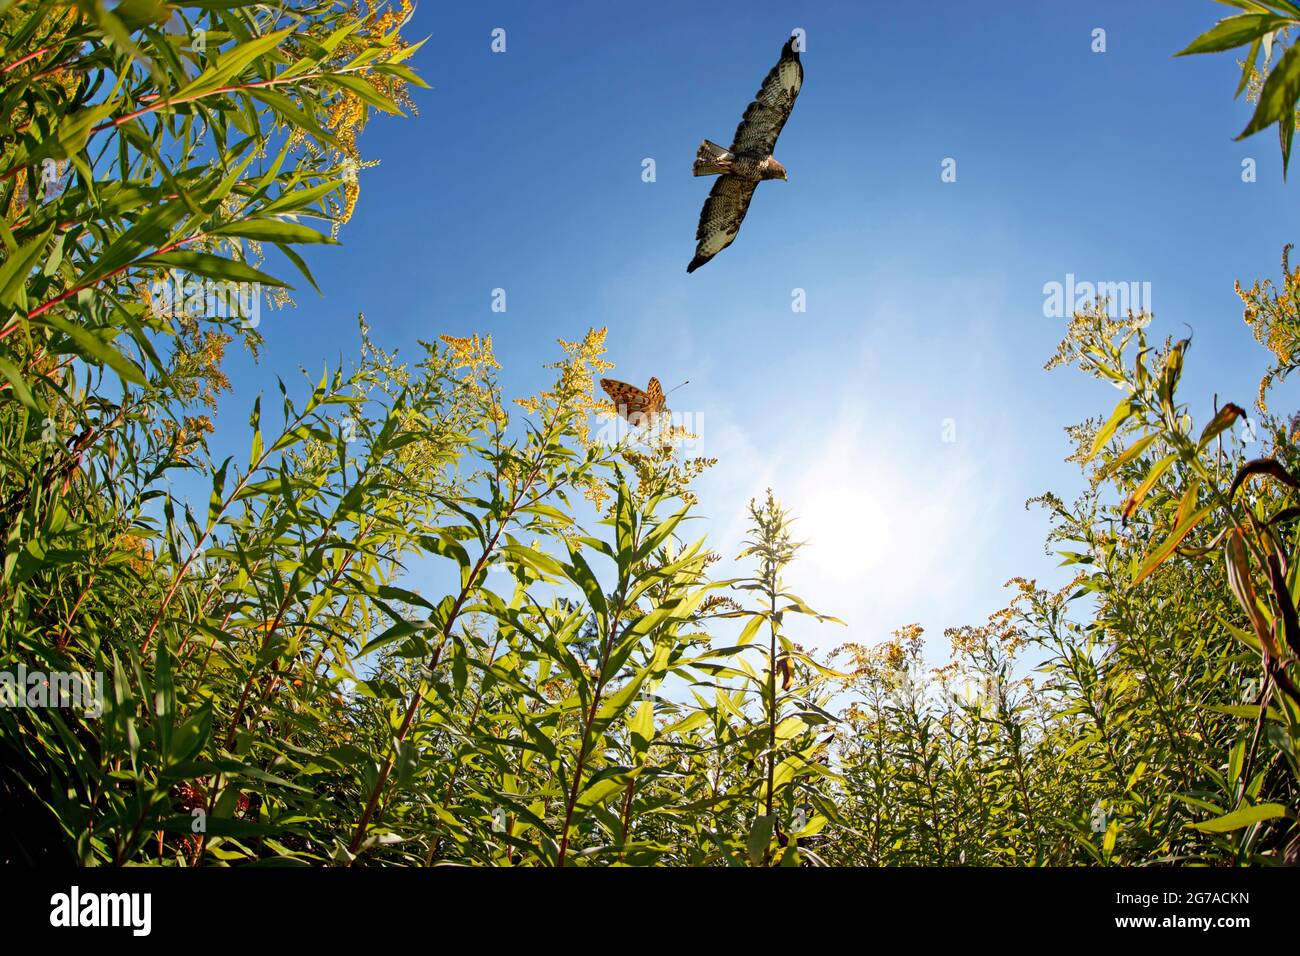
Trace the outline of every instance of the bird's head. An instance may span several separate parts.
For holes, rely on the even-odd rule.
[[[788,181],[788,173],[784,166],[773,157],[769,157],[766,161],[766,178],[775,179],[780,179],[784,181]]]

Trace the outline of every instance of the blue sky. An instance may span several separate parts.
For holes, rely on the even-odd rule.
[[[493,335],[508,394],[528,395],[546,383],[556,341],[604,325],[617,378],[692,383],[672,396],[673,409],[700,416],[701,452],[721,460],[701,484],[701,509],[718,550],[735,555],[747,500],[771,484],[811,543],[789,583],[813,605],[851,624],[797,634],[808,645],[874,641],[912,621],[925,625],[934,659],[946,655],[943,627],[979,622],[1004,603],[1003,582],[1015,575],[1063,580],[1044,548],[1047,517],[1023,502],[1048,489],[1070,499],[1082,485],[1063,426],[1112,409],[1118,393],[1072,371],[1043,372],[1066,321],[1043,316],[1043,284],[1066,279],[1151,282],[1155,337],[1195,330],[1183,390],[1203,417],[1213,393],[1249,406],[1266,356],[1244,326],[1232,282],[1276,275],[1296,200],[1282,182],[1275,135],[1234,143],[1251,107],[1232,98],[1238,72],[1231,56],[1171,57],[1229,9],[1206,2],[823,4],[804,6],[752,0],[747,17],[701,4],[422,4],[410,32],[430,39],[414,62],[433,89],[415,91],[419,116],[373,120],[360,145],[380,166],[362,172],[361,201],[337,248],[312,249],[309,260],[325,295],[299,288],[296,310],[263,313],[261,364],[236,357],[215,451],[243,449],[247,412],[257,391],[274,394],[275,378],[356,355],[356,314],[364,310],[377,341],[415,355],[415,340],[476,331]],[[805,86],[776,150],[791,179],[761,186],[737,242],[692,276],[685,271],[708,182],[689,175],[695,148],[705,136],[725,144],[791,29],[806,30]],[[1258,182],[1241,182],[1241,161],[1257,160]],[[957,160],[957,182],[940,182],[945,158]],[[494,288],[506,289],[507,312],[490,311]],[[1092,30],[1106,29],[1106,53],[1092,53]],[[506,53],[490,51],[493,29],[506,30]],[[807,312],[792,312],[792,290],[805,290]],[[642,182],[643,159],[655,159],[656,182]],[[943,442],[943,420],[954,421],[957,441]]]

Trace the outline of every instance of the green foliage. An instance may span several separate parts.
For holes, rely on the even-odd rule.
[[[1247,47],[1235,96],[1250,88],[1257,105],[1250,121],[1236,139],[1241,140],[1277,123],[1283,161],[1283,175],[1287,172],[1296,125],[1296,109],[1300,96],[1300,50],[1286,44],[1288,32],[1300,24],[1300,6],[1290,0],[1217,0],[1242,12],[1225,18],[1196,39],[1177,55],[1212,53]],[[1272,61],[1275,47],[1282,52],[1275,66]]]
[[[374,345],[363,322],[361,361],[280,391],[276,426],[253,401],[246,457],[214,462],[207,453],[208,416],[225,391],[223,350],[237,335],[255,349],[259,335],[242,314],[205,314],[202,302],[158,302],[155,286],[178,271],[203,279],[284,287],[262,261],[271,246],[312,282],[295,244],[329,241],[356,201],[357,135],[371,108],[393,111],[416,76],[401,63],[415,50],[397,34],[407,14],[326,3],[290,11],[239,3],[193,7],[14,4],[5,8],[0,44],[6,74],[3,161],[5,327],[0,365],[11,398],[0,410],[0,526],[4,533],[0,649],[5,665],[103,675],[104,713],[42,707],[5,708],[1,786],[13,816],[0,855],[9,860],[96,863],[506,863],[769,861],[753,762],[785,753],[767,802],[809,771],[808,725],[790,717],[768,741],[743,686],[758,682],[741,649],[713,649],[703,623],[739,609],[703,572],[715,555],[680,536],[694,499],[688,483],[709,461],[680,461],[664,435],[644,447],[593,445],[587,423],[604,330],[565,345],[554,388],[521,403],[527,416],[512,422],[500,398],[490,340],[446,337],[408,365]],[[210,488],[206,509],[172,492],[171,477],[200,475]]]
[[[1090,486],[1073,506],[1045,494],[1063,564],[1079,568],[1069,585],[1053,592],[1016,578],[1014,601],[984,626],[950,629],[953,661],[928,675],[921,664],[919,627],[906,629],[883,647],[846,646],[854,700],[844,718],[857,731],[838,745],[848,787],[838,799],[847,827],[840,863],[1015,864],[1263,863],[1295,860],[1300,850],[1296,753],[1300,723],[1296,681],[1294,532],[1282,530],[1300,511],[1291,505],[1296,448],[1282,423],[1269,420],[1273,457],[1246,462],[1244,444],[1230,429],[1245,413],[1227,404],[1198,432],[1177,390],[1189,341],[1169,342],[1156,352],[1145,340],[1146,316],[1111,320],[1102,303],[1077,315],[1050,367],[1070,363],[1125,392],[1113,413],[1071,430]],[[1256,474],[1274,479],[1265,487],[1243,487]]]
[[[260,341],[245,316],[157,302],[155,284],[176,271],[220,282],[257,282],[278,302],[281,264],[312,280],[296,246],[332,240],[358,200],[358,134],[372,110],[396,112],[416,78],[401,31],[409,11],[320,3],[285,12],[262,4],[86,3],[0,6],[0,202],[4,209],[0,274],[0,671],[40,671],[36,704],[0,708],[0,861],[94,865],[993,865],[1295,862],[1300,730],[1296,445],[1288,422],[1266,417],[1267,455],[1248,461],[1236,429],[1244,410],[1225,404],[1197,431],[1178,389],[1189,341],[1147,346],[1143,317],[1112,321],[1100,307],[1077,315],[1052,365],[1071,364],[1124,390],[1110,416],[1072,429],[1089,487],[1074,505],[1043,495],[1071,583],[1057,591],[1017,578],[1012,603],[982,626],[951,629],[952,662],[927,669],[919,626],[818,659],[789,637],[792,615],[830,625],[782,580],[798,553],[787,513],[771,494],[750,504],[745,578],[713,580],[714,552],[688,532],[696,504],[690,483],[711,461],[682,458],[666,432],[611,446],[592,441],[594,376],[607,370],[601,329],[564,343],[551,388],[510,405],[502,397],[490,338],[444,336],[402,362],[373,341],[363,320],[358,358],[250,401],[246,453],[217,462],[208,452],[209,413],[230,400],[221,366],[228,343]],[[1268,285],[1243,292],[1247,321],[1275,355],[1266,384],[1292,368],[1296,276]],[[1240,5],[1250,17],[1197,43],[1271,42],[1263,29],[1292,5]],[[102,709],[42,705],[73,671],[102,677]]]

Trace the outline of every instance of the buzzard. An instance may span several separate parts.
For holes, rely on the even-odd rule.
[[[736,131],[730,148],[726,149],[706,139],[699,148],[693,167],[694,176],[719,175],[702,209],[696,236],[697,244],[696,254],[688,266],[687,273],[694,271],[732,243],[736,237],[758,183],[768,179],[788,179],[786,170],[772,155],[776,141],[791,112],[803,80],[803,70],[796,44],[796,37],[792,36],[783,47],[779,61],[767,75],[754,100],[748,106]]]

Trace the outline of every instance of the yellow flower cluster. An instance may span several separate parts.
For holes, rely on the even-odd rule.
[[[231,385],[221,367],[226,347],[232,338],[225,332],[201,328],[198,320],[183,315],[178,321],[178,336],[170,370],[172,384],[178,396],[186,402],[198,401],[215,411],[217,407],[217,396]]]
[[[459,337],[441,334],[440,339],[447,345],[452,359],[454,369],[468,369],[476,375],[483,371],[499,369],[500,365],[494,357],[492,339],[490,335],[481,338],[477,333],[469,337]]]
[[[126,533],[118,540],[118,547],[129,555],[127,563],[130,568],[137,573],[141,573],[145,570],[146,562],[152,562],[154,558],[154,553],[145,539],[133,533]]]
[[[202,447],[206,448],[206,436],[214,431],[214,425],[207,416],[185,416],[182,423],[178,424],[170,420],[165,421],[162,426],[153,428],[152,433],[156,439],[164,440],[171,446],[176,457],[183,460]]]
[[[919,660],[923,644],[923,627],[918,624],[910,624],[893,632],[889,640],[870,646],[849,642],[835,649],[831,657],[847,657],[848,664],[844,669],[850,674],[850,681],[876,685],[882,689],[891,689],[901,685],[910,661]]]
[[[1296,367],[1300,349],[1300,266],[1293,270],[1288,262],[1292,244],[1286,244],[1282,256],[1282,288],[1278,290],[1270,280],[1257,281],[1248,289],[1244,289],[1239,282],[1235,283],[1235,291],[1245,304],[1243,318],[1258,341],[1273,353],[1276,362],[1260,382],[1257,403],[1261,411],[1266,411],[1266,393],[1273,384]]]
[[[468,337],[441,335],[440,339],[447,347],[453,370],[466,370],[460,379],[461,386],[482,406],[486,413],[498,427],[504,427],[507,421],[506,412],[500,407],[495,393],[490,384],[491,373],[501,368],[494,355],[492,337],[488,335],[481,337],[476,333]]]
[[[715,458],[695,457],[678,461],[676,455],[676,443],[666,436],[645,452],[630,447],[623,450],[621,456],[636,474],[639,487],[648,495],[662,495],[668,497],[678,497],[684,504],[695,505],[698,497],[689,489],[697,476],[718,462]]]
[[[558,369],[560,373],[554,388],[530,399],[517,400],[518,404],[532,411],[538,410],[546,399],[555,399],[564,403],[573,402],[573,410],[587,412],[601,405],[591,396],[595,386],[595,373],[607,371],[614,367],[613,363],[601,358],[607,351],[604,344],[608,328],[590,329],[581,341],[556,340],[568,357],[563,361],[547,364],[546,368]]]
[[[532,397],[515,400],[518,405],[530,413],[538,412],[548,405],[573,416],[573,426],[584,447],[590,444],[590,430],[585,418],[602,405],[592,395],[595,387],[595,375],[614,368],[613,363],[601,358],[606,352],[604,343],[608,328],[590,329],[581,341],[572,342],[561,339],[557,341],[568,356],[565,360],[545,366],[560,371],[555,386]]]
[[[344,184],[344,204],[338,211],[333,227],[335,233],[353,214],[359,194],[359,171],[374,166],[378,162],[362,160],[357,142],[367,122],[369,106],[360,96],[349,90],[339,90],[327,108],[323,124],[336,138],[335,153],[342,166],[348,170]],[[402,0],[397,10],[382,4],[364,8],[358,0],[354,0],[349,16],[360,23],[335,50],[335,60],[340,67],[376,45],[386,48],[387,54],[373,59],[375,63],[403,60],[411,47],[397,32],[409,19],[414,10],[411,0]],[[394,103],[412,113],[416,112],[406,81],[395,75],[377,72],[367,67],[353,73]],[[319,153],[318,147],[299,129],[293,135],[295,140],[304,143],[310,152]]]
[[[1084,309],[1074,313],[1067,327],[1066,335],[1044,367],[1047,371],[1079,361],[1083,353],[1092,354],[1097,341],[1110,342],[1125,333],[1143,328],[1151,323],[1151,315],[1147,313],[1131,314],[1118,318],[1112,318],[1109,314],[1104,300],[1099,298]]]
[[[63,66],[47,71],[42,65],[42,59],[38,57],[22,65],[18,74],[5,76],[6,82],[32,81],[27,76],[40,72],[39,87],[44,93],[39,97],[23,97],[25,115],[10,117],[15,126],[34,125],[37,117],[45,117],[50,111],[48,104],[56,100],[55,90],[63,95],[57,99],[70,100],[85,76],[84,70]],[[75,5],[68,4],[60,14],[54,7],[41,12],[49,23],[42,42],[46,48],[54,48],[83,18],[83,12]],[[14,177],[14,185],[4,212],[7,225],[13,227],[30,204],[27,168],[19,168]],[[66,171],[67,161],[58,161],[60,176]]]

